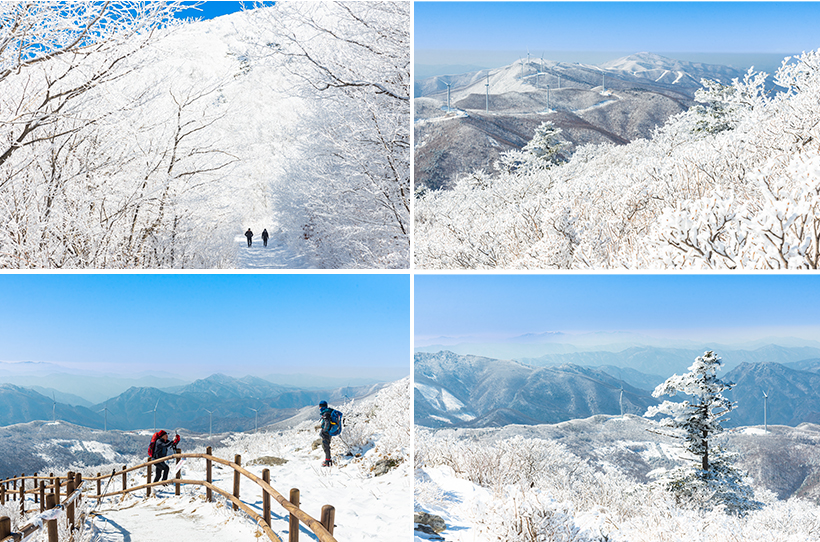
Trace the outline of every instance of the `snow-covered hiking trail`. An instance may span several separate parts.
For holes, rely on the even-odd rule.
[[[239,235],[235,238],[237,245],[237,261],[239,269],[307,269],[312,267],[306,257],[294,254],[282,243],[274,233],[269,240],[266,248],[259,234],[254,234],[251,247],[247,247],[247,238],[243,235]]]
[[[316,519],[320,518],[322,505],[331,504],[336,508],[334,537],[341,542],[381,542],[388,539],[400,541],[409,539],[412,529],[408,512],[412,504],[412,482],[408,465],[402,465],[379,477],[370,477],[361,464],[339,458],[339,466],[322,468],[320,450],[291,460],[280,466],[248,465],[247,470],[261,477],[263,468],[270,468],[271,485],[287,498],[291,488],[300,489],[301,509]],[[160,542],[172,537],[177,542],[255,542],[268,540],[254,521],[239,510],[233,513],[231,503],[215,493],[213,503],[206,503],[204,489],[197,486],[181,485],[181,496],[175,496],[173,485],[168,485],[146,498],[144,490],[130,494],[121,501],[117,498],[106,499],[97,509],[91,522],[95,542]],[[240,499],[261,515],[263,506],[260,487],[243,477],[240,489]],[[288,512],[271,498],[271,528],[282,540],[288,540]],[[233,483],[233,470],[215,463],[213,476],[215,485],[230,491]],[[195,468],[183,467],[182,478],[187,479],[205,479],[205,473],[198,464]],[[306,526],[300,523],[300,540],[316,540],[315,534]]]

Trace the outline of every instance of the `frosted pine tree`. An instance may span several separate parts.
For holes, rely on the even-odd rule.
[[[731,455],[718,447],[709,445],[723,430],[719,421],[734,408],[734,404],[721,394],[734,385],[716,377],[716,373],[723,361],[711,350],[696,358],[688,373],[670,377],[653,391],[653,396],[684,394],[693,397],[693,401],[686,400],[679,403],[668,401],[648,409],[645,416],[652,417],[661,414],[668,416],[661,421],[661,425],[672,430],[671,436],[685,441],[684,447],[694,460],[693,464],[677,468],[666,473],[659,482],[673,493],[680,502],[685,502],[704,508],[724,507],[728,512],[741,513],[761,506],[754,498],[753,490],[743,479],[745,475],[730,464]]]
[[[567,144],[559,139],[562,129],[556,126],[550,121],[544,121],[537,127],[531,140],[520,150],[513,150],[502,153],[499,161],[494,165],[498,170],[511,172],[515,171],[524,172],[530,172],[540,169],[547,169],[553,166],[566,162],[566,158],[561,152]]]

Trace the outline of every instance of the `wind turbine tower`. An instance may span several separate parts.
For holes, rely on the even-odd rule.
[[[486,84],[485,83],[486,90],[485,109],[485,113],[488,113],[489,109],[489,73],[487,73]]]
[[[100,411],[97,412],[104,412],[104,431],[108,432],[107,431],[107,413],[108,409],[106,404],[104,407],[105,408]]]
[[[249,409],[254,411],[255,413],[255,433],[259,432],[258,431],[258,410],[250,407],[248,407]]]
[[[764,399],[764,431],[768,433],[767,426],[767,411],[768,393],[764,391],[763,393]]]
[[[549,85],[547,85],[546,90],[547,106],[547,110],[551,109],[550,108],[550,89]]]
[[[619,402],[620,410],[620,414],[622,418],[624,413],[623,408],[623,394],[624,390],[622,386],[621,385],[620,392]]]
[[[207,409],[205,409],[209,414],[209,437],[212,436],[212,414],[213,412]]]
[[[602,84],[603,92],[606,92],[605,83],[605,74],[602,73]]]
[[[451,84],[446,82],[445,83],[447,86],[447,110],[448,114],[451,110],[450,103],[450,98]]]
[[[154,431],[156,431],[156,413],[159,401],[159,399],[158,399],[153,410],[146,411],[145,413],[149,413],[153,412],[154,427]]]
[[[53,422],[56,422],[56,398],[54,392],[53,393]]]

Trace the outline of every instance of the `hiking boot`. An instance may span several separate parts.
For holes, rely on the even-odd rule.
[[[330,459],[326,459],[322,464],[323,467],[327,467],[332,466],[332,462]]]

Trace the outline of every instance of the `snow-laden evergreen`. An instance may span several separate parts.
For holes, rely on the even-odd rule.
[[[415,211],[415,262],[421,268],[533,268],[552,269],[591,268],[772,269],[820,267],[820,52],[814,51],[785,60],[773,78],[779,90],[767,91],[766,74],[750,72],[727,88],[708,81],[696,97],[702,104],[672,118],[648,140],[638,140],[624,146],[592,145],[579,148],[566,164],[544,170],[477,172],[464,175],[452,190],[430,192],[417,196]]]
[[[703,356],[697,357],[687,373],[670,377],[653,391],[653,396],[684,394],[694,399],[680,402],[665,401],[660,405],[650,407],[644,416],[651,417],[661,414],[668,416],[661,420],[661,425],[673,432],[674,436],[685,441],[685,449],[693,458],[695,464],[679,467],[663,475],[661,483],[678,498],[705,508],[723,507],[733,512],[741,513],[760,507],[760,503],[754,500],[753,490],[744,480],[744,475],[733,466],[729,455],[718,447],[710,445],[723,430],[720,422],[736,405],[723,396],[722,392],[732,389],[733,384],[717,378],[716,373],[723,361],[712,351],[706,351]]]
[[[342,405],[330,405],[343,411],[346,422],[341,436],[332,438],[333,468],[321,467],[324,454],[318,441],[319,409],[311,407],[296,418],[292,427],[280,429],[260,428],[259,433],[233,434],[212,449],[215,456],[233,461],[236,454],[241,455],[242,465],[260,478],[264,468],[270,469],[272,487],[287,497],[291,488],[299,488],[301,496],[301,508],[318,520],[322,505],[331,504],[336,508],[334,536],[341,541],[382,541],[386,533],[397,533],[396,539],[409,538],[412,483],[410,460],[411,434],[409,415],[410,377],[387,386],[374,395]],[[117,542],[129,540],[159,540],[171,537],[177,540],[218,540],[256,541],[265,536],[252,520],[240,512],[233,512],[229,501],[217,495],[213,503],[204,503],[204,487],[181,485],[181,496],[174,497],[174,487],[170,485],[155,490],[150,498],[142,490],[123,497],[105,498],[101,504],[85,497],[82,504],[86,512],[95,512],[87,521],[79,542]],[[272,499],[272,530],[285,541],[288,537],[288,513]],[[90,467],[74,464],[54,467],[54,471],[62,474],[70,468],[87,476],[123,469],[123,463]],[[261,514],[262,500],[258,486],[244,478],[241,483],[241,499]],[[188,459],[181,468],[182,479],[205,480],[205,460]],[[216,485],[231,493],[233,485],[233,470],[215,463],[213,477]],[[25,524],[34,514],[20,517],[18,501],[0,508],[0,515],[9,515],[14,529]],[[183,437],[181,444],[184,453],[205,453],[204,445],[191,446],[192,441]],[[145,470],[129,474],[129,487],[145,482]],[[136,455],[126,462],[132,465],[144,462],[145,457]],[[111,485],[118,490],[121,483],[118,475]],[[308,530],[302,525],[302,539],[309,538]],[[94,494],[97,485],[91,484],[85,491]],[[31,542],[46,540],[41,534]],[[150,440],[150,432],[145,433],[145,444]],[[27,508],[36,508],[32,501]]]

